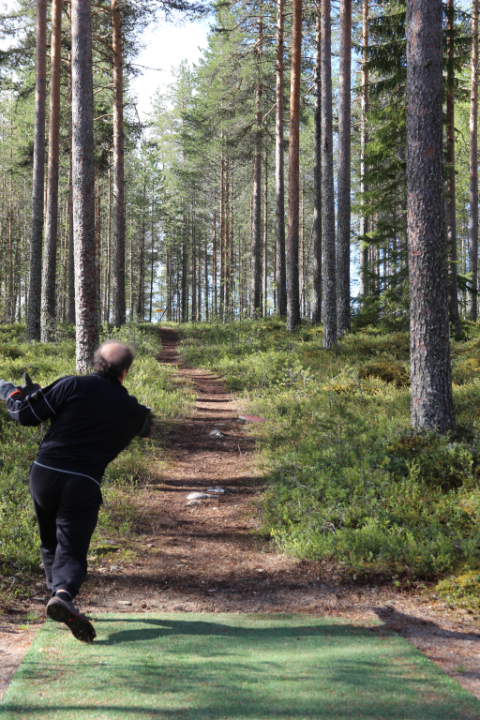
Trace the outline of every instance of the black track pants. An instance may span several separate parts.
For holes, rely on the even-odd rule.
[[[38,523],[41,542],[41,551],[48,588],[53,595],[58,588],[67,589],[73,599],[77,595],[86,575],[89,544],[97,523],[98,510],[102,502],[101,489],[92,479],[44,468],[34,463],[30,471],[30,492],[33,499]]]

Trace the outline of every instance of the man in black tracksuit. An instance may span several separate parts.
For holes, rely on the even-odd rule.
[[[134,358],[131,348],[117,342],[109,342],[100,347],[95,354],[94,372],[86,376],[67,376],[56,381],[44,389],[30,381],[21,389],[0,379],[0,398],[6,400],[8,413],[21,425],[35,426],[50,419],[51,423],[30,471],[30,490],[36,512],[41,542],[41,550],[47,585],[52,597],[47,605],[47,616],[67,624],[77,639],[89,642],[95,638],[95,630],[89,621],[71,602],[78,593],[86,575],[88,550],[102,500],[100,485],[106,466],[137,436],[148,438],[151,431],[151,411],[127,393],[122,384]]]

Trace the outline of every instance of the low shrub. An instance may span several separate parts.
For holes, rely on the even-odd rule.
[[[412,433],[410,429],[408,334],[367,326],[343,338],[333,350],[323,349],[321,328],[304,323],[296,333],[288,333],[278,319],[225,324],[216,323],[181,327],[183,356],[189,363],[202,365],[224,375],[227,385],[249,402],[251,412],[266,418],[266,423],[255,427],[267,482],[264,509],[265,530],[283,550],[304,558],[326,559],[348,572],[380,574],[385,577],[437,579],[452,573],[480,568],[480,438],[477,419],[480,413],[480,382],[476,375],[453,387],[458,430],[454,437]],[[454,358],[462,358],[462,362],[475,361],[479,346],[480,327],[469,327],[469,340],[451,344]]]

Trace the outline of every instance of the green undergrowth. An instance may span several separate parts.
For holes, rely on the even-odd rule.
[[[160,347],[157,329],[149,325],[129,326],[113,331],[103,328],[102,340],[114,337],[129,343],[136,349],[136,359],[125,381],[126,389],[142,403],[152,408],[156,419],[157,430],[151,440],[136,439],[107,469],[102,490],[104,499],[96,532],[93,541],[93,547],[101,546],[105,539],[118,537],[125,543],[136,535],[137,527],[134,496],[137,485],[148,481],[153,471],[153,462],[162,459],[161,427],[185,414],[192,405],[192,394],[186,390],[173,384],[173,370],[158,363],[157,357]],[[39,543],[32,503],[28,489],[29,470],[48,425],[35,428],[20,427],[8,417],[4,402],[0,402],[0,611],[16,595],[21,598],[32,594],[30,581],[40,562]],[[20,325],[0,326],[0,378],[22,385],[22,374],[27,370],[33,379],[44,387],[63,375],[75,374],[75,349],[74,332],[71,327],[60,328],[56,344],[27,343],[25,339],[25,327]]]
[[[264,519],[267,531],[281,548],[302,558],[325,559],[359,578],[373,575],[394,580],[401,587],[411,582],[461,576],[477,578],[480,567],[480,358],[480,326],[466,325],[467,340],[453,343],[454,398],[458,429],[455,436],[439,437],[432,433],[416,434],[409,427],[409,341],[407,332],[384,333],[369,326],[347,336],[332,350],[322,349],[322,329],[305,324],[295,333],[286,333],[283,321],[273,319],[225,324],[190,325],[182,327],[182,355],[188,363],[204,366],[223,375],[229,388],[248,401],[250,411],[268,420],[254,427],[263,453],[267,482]]]

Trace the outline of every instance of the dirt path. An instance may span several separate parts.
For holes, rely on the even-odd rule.
[[[297,562],[278,553],[260,534],[261,494],[262,479],[254,464],[255,441],[245,426],[238,422],[239,409],[232,397],[226,393],[220,379],[205,371],[183,366],[177,353],[178,338],[172,329],[161,329],[163,349],[160,360],[178,367],[179,380],[191,383],[197,398],[194,412],[165,437],[169,468],[159,470],[157,478],[137,494],[137,507],[142,519],[141,533],[135,547],[137,555],[131,562],[118,562],[113,555],[91,572],[78,600],[82,608],[91,613],[102,612],[182,611],[187,612],[295,612],[343,617],[356,624],[369,625],[380,617],[385,625],[372,628],[375,633],[399,632],[480,699],[480,637],[478,623],[469,617],[448,611],[438,602],[380,587],[345,586],[317,563]],[[0,630],[0,696],[33,637],[35,630],[19,630],[18,621],[5,631]],[[188,493],[219,487],[226,492],[189,506]],[[217,438],[210,436],[215,430],[224,436]]]

